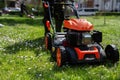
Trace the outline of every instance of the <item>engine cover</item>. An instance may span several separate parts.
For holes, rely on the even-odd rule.
[[[90,22],[85,19],[71,19],[67,20],[64,20],[63,24],[64,22],[64,28],[65,28],[78,31],[89,31],[93,30],[93,26]]]

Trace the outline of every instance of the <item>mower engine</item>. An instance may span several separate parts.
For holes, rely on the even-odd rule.
[[[81,19],[72,19],[68,20],[64,20],[64,30],[67,32],[66,37],[67,40],[70,45],[74,46],[78,46],[91,44],[95,42],[99,43],[102,42],[102,33],[98,31],[93,30],[93,25],[89,22],[87,20]]]
[[[67,32],[66,37],[67,40],[70,45],[74,46],[78,46],[91,44],[95,42],[98,43],[102,42],[102,33],[98,31],[87,32],[83,32],[79,31],[80,32],[76,31],[73,31],[71,30]]]
[[[77,46],[90,44],[92,41],[92,37],[90,33],[88,32],[75,32],[69,31],[66,36],[68,43],[73,46]]]

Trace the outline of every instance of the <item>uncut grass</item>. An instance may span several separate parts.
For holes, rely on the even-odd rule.
[[[9,17],[3,16],[4,17],[0,17],[0,19],[1,23],[5,25],[4,27],[0,28],[0,80],[120,80],[120,76],[119,78],[120,72],[120,65],[119,63],[114,65],[110,63],[103,64],[99,65],[87,65],[89,64],[83,65],[76,65],[70,66],[72,65],[66,65],[60,68],[57,67],[55,62],[51,62],[50,60],[50,56],[49,52],[45,51],[43,47],[44,47],[44,41],[43,36],[44,30],[42,22],[42,17],[40,17],[33,19],[17,17],[18,16],[13,17]],[[120,26],[119,19],[120,17],[112,16],[111,18],[110,16],[106,17],[106,25],[104,25],[104,17],[98,16],[94,16],[92,17],[82,17],[87,19],[94,24],[95,28],[96,29],[103,32],[103,41],[102,43],[104,47],[108,44],[116,44],[119,49],[120,49],[119,40],[120,42],[120,35],[119,30]],[[15,24],[14,22],[15,20]]]

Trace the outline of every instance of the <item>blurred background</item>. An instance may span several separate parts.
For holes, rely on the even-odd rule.
[[[118,14],[120,11],[120,0],[75,0],[76,3],[75,3],[77,7],[79,15],[95,15],[96,13],[105,12],[111,14],[111,12],[115,12],[112,14]],[[15,14],[20,12],[20,5],[22,1],[24,1],[28,11],[30,12],[28,13],[33,13],[37,15],[40,15],[38,14],[43,12],[41,1],[42,2],[41,0],[0,0],[0,11],[1,15],[2,13],[9,14],[7,13],[11,14]]]

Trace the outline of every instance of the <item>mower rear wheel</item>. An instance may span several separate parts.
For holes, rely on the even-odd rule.
[[[51,34],[49,33],[48,32],[45,36],[45,48],[51,51],[52,47],[52,43]]]
[[[66,60],[65,48],[61,47],[63,48],[60,47],[58,48],[57,49],[56,54],[56,58],[57,66],[60,67],[64,64],[65,64]]]
[[[115,62],[119,61],[119,52],[116,46],[114,45],[107,45],[105,49],[106,55],[108,60],[109,60],[114,63],[117,63]]]

